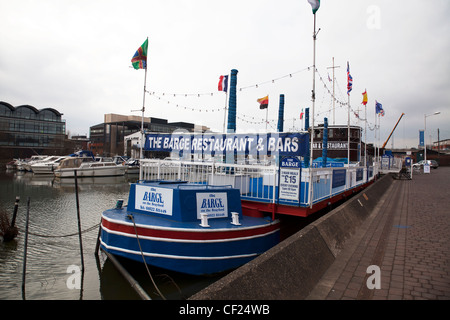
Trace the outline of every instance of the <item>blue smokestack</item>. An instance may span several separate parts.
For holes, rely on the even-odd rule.
[[[280,94],[279,110],[278,123],[278,132],[283,132],[284,114],[284,94]]]
[[[305,131],[308,131],[309,127],[309,108],[305,108]]]
[[[227,132],[232,133],[236,132],[236,111],[237,105],[236,101],[237,99],[236,92],[237,80],[237,76],[238,70],[234,69],[231,70],[230,87],[229,96],[229,100],[228,119]]]
[[[327,152],[328,134],[328,120],[325,116],[324,121],[323,137],[322,150],[322,155],[323,167],[326,167],[327,163]]]

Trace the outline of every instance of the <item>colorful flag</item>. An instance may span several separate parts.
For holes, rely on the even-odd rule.
[[[227,92],[228,82],[228,75],[221,75],[219,79],[218,87],[218,91],[222,91]]]
[[[379,115],[384,116],[384,109],[382,108],[382,104],[376,101],[375,102],[376,110],[376,114],[381,114]]]
[[[260,104],[260,109],[263,109],[268,108],[269,97],[267,96],[264,97],[259,99],[257,99],[258,104],[259,102]]]
[[[348,89],[347,93],[349,96],[349,94],[352,90],[352,85],[353,79],[351,75],[350,74],[349,66],[349,62],[347,62],[347,74],[348,82],[347,89]]]
[[[134,55],[131,60],[133,66],[136,70],[141,69],[146,69],[147,67],[147,59],[148,41],[148,37],[143,44],[138,49]]]
[[[308,0],[308,1],[310,4],[311,5],[313,14],[315,14],[319,8],[320,6],[320,0]]]
[[[302,120],[304,115],[303,108],[300,114],[300,120]]]
[[[362,92],[363,98],[362,104],[366,106],[366,105],[368,101],[367,93],[365,89],[365,91],[363,94]]]

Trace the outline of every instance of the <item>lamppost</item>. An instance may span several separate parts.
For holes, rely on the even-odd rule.
[[[424,155],[425,165],[427,160],[427,156],[426,135],[426,118],[431,116],[440,114],[440,112],[435,112],[432,114],[424,115],[424,141],[425,139],[424,148]]]

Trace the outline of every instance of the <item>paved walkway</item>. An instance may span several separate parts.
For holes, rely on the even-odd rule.
[[[309,296],[308,299],[337,300],[450,300],[450,167],[441,167],[427,174],[414,174],[412,180],[395,180],[384,195],[373,213],[364,223],[356,234],[347,242],[346,246]],[[379,266],[379,273],[375,268]]]

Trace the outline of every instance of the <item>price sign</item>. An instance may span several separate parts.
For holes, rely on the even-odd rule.
[[[300,182],[301,178],[300,173],[301,165],[300,167],[300,162],[297,157],[286,157],[282,159],[280,165],[280,169],[279,198],[289,200],[299,200]]]

